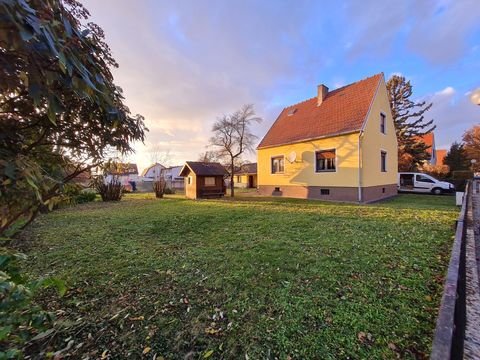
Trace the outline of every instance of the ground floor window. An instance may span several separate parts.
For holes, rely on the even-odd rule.
[[[336,151],[335,149],[331,149],[329,150],[317,151],[315,154],[315,171],[318,172],[331,172],[336,171]]]
[[[283,173],[284,171],[284,156],[275,156],[277,157],[272,157],[271,162],[271,172],[272,174]]]

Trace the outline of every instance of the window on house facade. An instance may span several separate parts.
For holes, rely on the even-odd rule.
[[[317,151],[315,154],[315,171],[318,172],[331,172],[336,171],[336,149],[333,149],[329,150]]]
[[[284,156],[275,156],[277,157],[272,157],[271,162],[271,172],[272,174],[283,173],[284,171]]]
[[[241,176],[237,176],[237,183],[241,183]]]
[[[294,109],[290,109],[288,112],[288,116],[291,116],[295,114],[297,110],[296,108],[292,108]]]
[[[386,162],[387,160],[387,153],[385,151],[381,151],[381,172],[386,172],[387,170]]]
[[[187,179],[188,186],[189,185],[192,183],[192,179],[190,175]]]
[[[380,116],[380,129],[381,133],[386,134],[386,118],[385,114],[381,113]]]
[[[215,186],[215,177],[205,177],[205,186]]]

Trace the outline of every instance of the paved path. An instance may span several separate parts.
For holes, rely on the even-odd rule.
[[[467,220],[466,243],[466,323],[464,349],[464,359],[480,359],[480,264],[480,181],[473,181],[472,201],[468,210]]]

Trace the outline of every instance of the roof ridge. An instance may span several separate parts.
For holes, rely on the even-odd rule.
[[[344,86],[328,91],[327,95],[344,89],[351,86],[363,81],[365,81],[380,75],[383,75],[383,71],[379,73],[375,74],[362,79],[356,81],[352,83],[344,85]],[[301,104],[311,100],[316,99],[316,96],[309,98],[302,101],[300,101],[291,105],[284,107],[284,110]]]
[[[376,74],[364,78],[356,81],[352,83],[344,85],[345,86],[340,87],[328,92],[327,94],[336,91],[341,90],[345,88],[356,84],[360,82],[368,80],[380,75],[383,75],[383,72],[381,72]]]

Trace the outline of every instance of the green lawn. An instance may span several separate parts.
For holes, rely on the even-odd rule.
[[[364,206],[284,199],[248,198],[236,200],[189,201],[178,196],[157,200],[151,195],[129,195],[119,203],[93,203],[56,211],[38,219],[25,236],[31,236],[28,270],[35,275],[53,275],[66,281],[70,290],[63,299],[45,293],[39,301],[58,313],[60,331],[49,343],[52,349],[60,349],[70,337],[76,343],[69,352],[78,358],[82,354],[90,354],[90,358],[110,357],[115,358],[140,357],[174,359],[232,358],[253,359],[423,358],[428,356],[454,231],[453,227],[458,211],[451,196],[402,195],[390,201]]]

